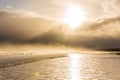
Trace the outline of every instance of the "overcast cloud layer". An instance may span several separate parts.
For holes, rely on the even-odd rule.
[[[86,3],[90,5],[88,5],[84,6],[87,11],[92,15],[96,14],[95,17],[97,18],[93,18],[92,21],[86,21],[83,25],[78,27],[75,31],[69,32],[69,30],[68,26],[64,24],[58,25],[56,24],[59,24],[55,21],[51,19],[46,18],[42,16],[40,16],[34,13],[25,11],[9,11],[1,10],[0,13],[0,41],[1,43],[5,42],[10,43],[19,43],[24,44],[22,43],[27,43],[31,44],[32,43],[43,44],[47,45],[46,44],[54,45],[59,44],[67,46],[75,47],[79,47],[95,49],[114,48],[120,48],[120,24],[120,13],[119,9],[120,5],[120,0],[100,0],[102,1],[95,0],[91,0],[91,2],[86,2],[89,0],[84,0],[82,4]],[[96,10],[92,8],[96,6]]]

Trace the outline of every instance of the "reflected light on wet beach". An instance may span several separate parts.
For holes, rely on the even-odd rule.
[[[70,64],[69,68],[70,72],[70,80],[81,80],[82,79],[82,75],[80,71],[82,67],[82,61],[79,59],[83,58],[83,55],[78,54],[74,53],[69,54],[68,55],[70,58]],[[81,64],[81,65],[80,66],[80,64]]]

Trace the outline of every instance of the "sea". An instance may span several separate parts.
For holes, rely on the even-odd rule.
[[[73,53],[69,53],[66,55],[68,56],[55,58],[42,60],[35,62],[27,63],[19,65],[6,67],[4,68],[0,68],[0,80],[120,80],[120,55],[110,54],[91,54]]]

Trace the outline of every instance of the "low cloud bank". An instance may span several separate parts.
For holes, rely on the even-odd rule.
[[[13,12],[7,11],[0,11],[0,43],[14,43],[21,44],[26,43],[31,44],[35,43],[34,44],[55,45],[61,45],[80,48],[100,49],[113,48],[120,48],[120,26],[119,28],[120,22],[120,16],[110,17],[106,17],[100,18],[91,22],[86,22],[81,26],[77,28],[77,30],[70,32],[68,26],[64,24],[59,25],[55,25],[58,23],[56,21],[40,16],[39,16],[36,14],[31,14],[27,12],[19,12],[11,11]],[[29,14],[31,15],[28,15]]]

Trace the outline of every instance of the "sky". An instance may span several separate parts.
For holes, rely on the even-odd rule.
[[[48,44],[53,45],[60,45],[69,46],[75,48],[80,48],[99,49],[120,48],[120,36],[119,38],[120,32],[120,26],[119,28],[120,22],[120,9],[119,11],[120,4],[120,0],[0,0],[0,43],[17,43],[22,44],[26,43],[30,44],[32,43],[48,45]],[[86,18],[84,22],[77,26],[74,30],[70,30],[70,26],[62,22],[64,18],[65,13],[67,10],[67,5],[70,5],[68,4],[73,4],[79,6],[81,9],[81,14],[83,9],[84,13],[84,14],[79,20],[83,20],[82,18],[84,17]],[[76,11],[74,14],[77,13]]]

